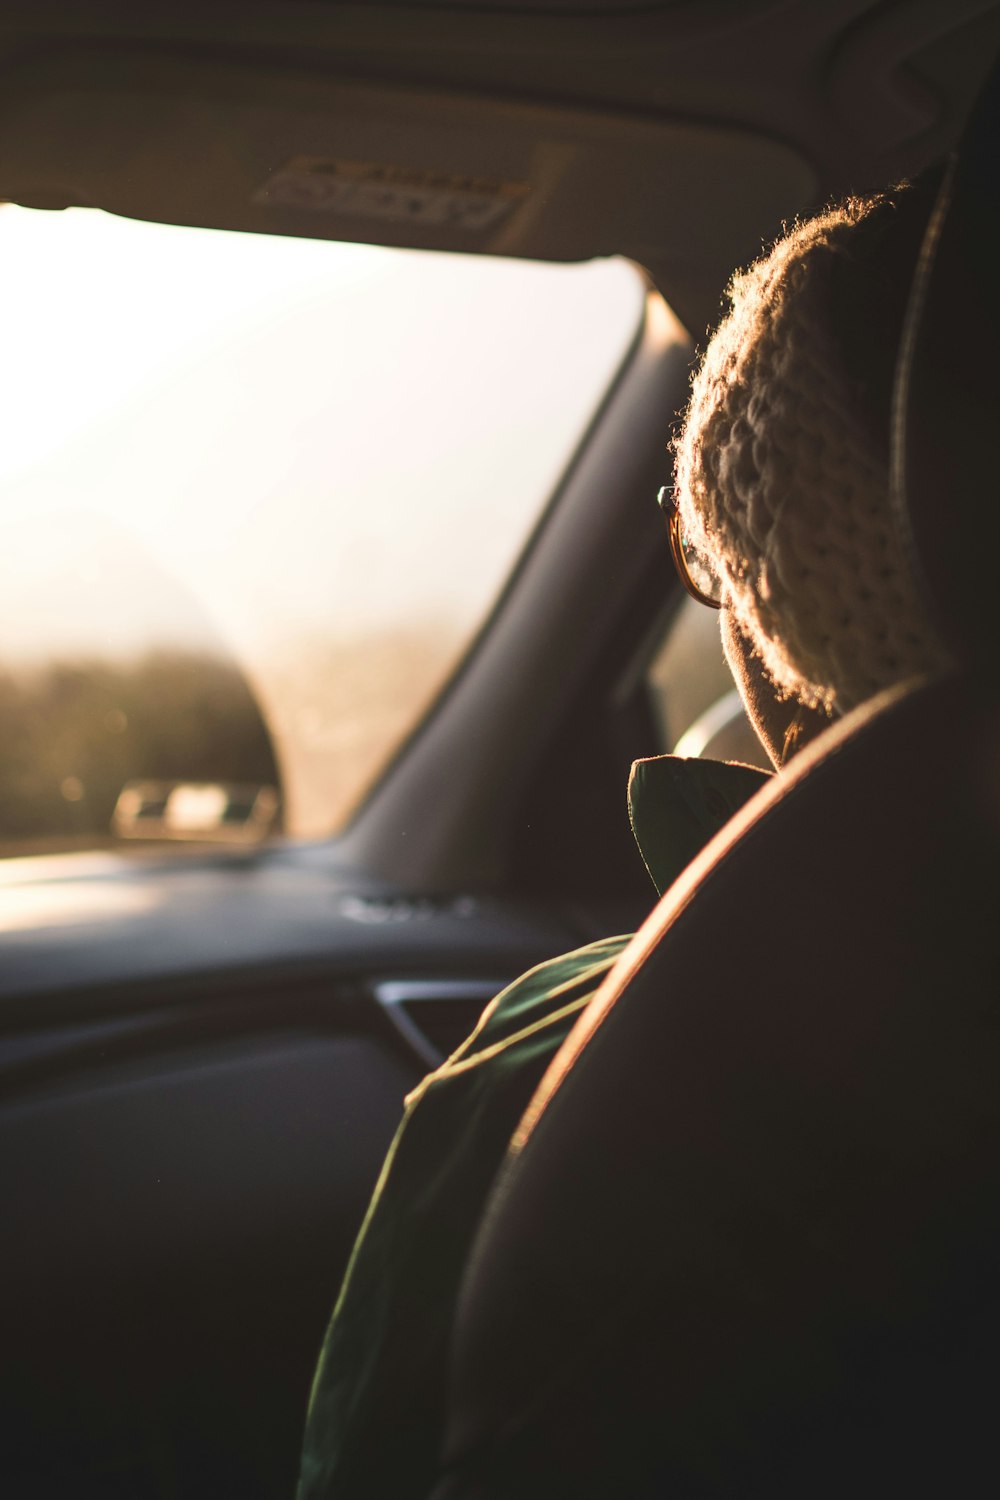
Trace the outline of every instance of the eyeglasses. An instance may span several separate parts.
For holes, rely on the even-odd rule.
[[[663,486],[658,493],[658,503],[667,517],[670,548],[675,568],[686,590],[699,602],[713,609],[722,609],[724,601],[722,580],[709,554],[695,544],[685,535],[675,492],[671,486]]]

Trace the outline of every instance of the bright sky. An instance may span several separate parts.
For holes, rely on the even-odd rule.
[[[243,659],[304,634],[343,634],[429,611],[479,619],[637,325],[643,290],[630,266],[612,261],[568,268],[156,226],[80,210],[46,213],[0,208],[0,405],[5,417],[0,456],[0,659],[101,650],[131,652],[159,639],[188,644],[216,636]]]

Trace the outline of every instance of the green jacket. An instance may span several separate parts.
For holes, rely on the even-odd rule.
[[[298,1500],[422,1500],[430,1488],[440,1451],[450,1332],[463,1269],[488,1193],[515,1128],[548,1065],[631,936],[626,935],[602,940],[540,965],[513,983],[493,1001],[466,1042],[410,1094],[354,1250],[321,1352],[308,1409]],[[697,852],[765,780],[766,774],[743,766],[662,757],[635,762],[629,786],[630,817],[639,847],[656,889],[661,894]]]

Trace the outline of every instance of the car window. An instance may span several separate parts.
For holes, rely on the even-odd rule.
[[[636,269],[619,259],[562,267],[126,222],[88,209],[53,213],[0,208],[0,305],[5,333],[0,373],[6,434],[0,457],[0,690],[5,728],[0,747],[0,851],[92,847],[114,837],[169,833],[249,837],[280,826],[294,836],[325,836],[342,824],[454,668],[487,613],[636,334],[645,294]]]

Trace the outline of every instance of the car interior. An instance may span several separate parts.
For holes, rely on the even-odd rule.
[[[987,0],[650,0],[379,0],[176,0],[171,5],[8,0],[0,10],[0,200],[50,214],[83,207],[154,224],[575,264],[620,255],[644,276],[640,323],[508,577],[458,666],[337,834],[171,857],[43,856],[0,862],[0,1134],[4,1196],[2,1475],[12,1497],[275,1497],[293,1494],[306,1402],[321,1337],[405,1094],[464,1038],[492,995],[530,965],[595,938],[642,930],[528,1112],[465,1280],[440,1497],[882,1492],[907,1486],[973,1493],[989,1459],[996,1259],[995,944],[998,792],[993,587],[969,576],[969,556],[995,557],[991,438],[996,407],[996,104],[973,111],[1000,45],[1000,6]],[[687,716],[650,689],[681,604],[654,496],[669,476],[668,439],[729,277],[800,214],[947,162],[962,134],[912,295],[893,423],[894,495],[962,672],[863,708],[831,729],[738,816],[657,905],[629,830],[624,789],[632,760],[668,750],[690,725],[685,754],[731,754],[723,685]]]

